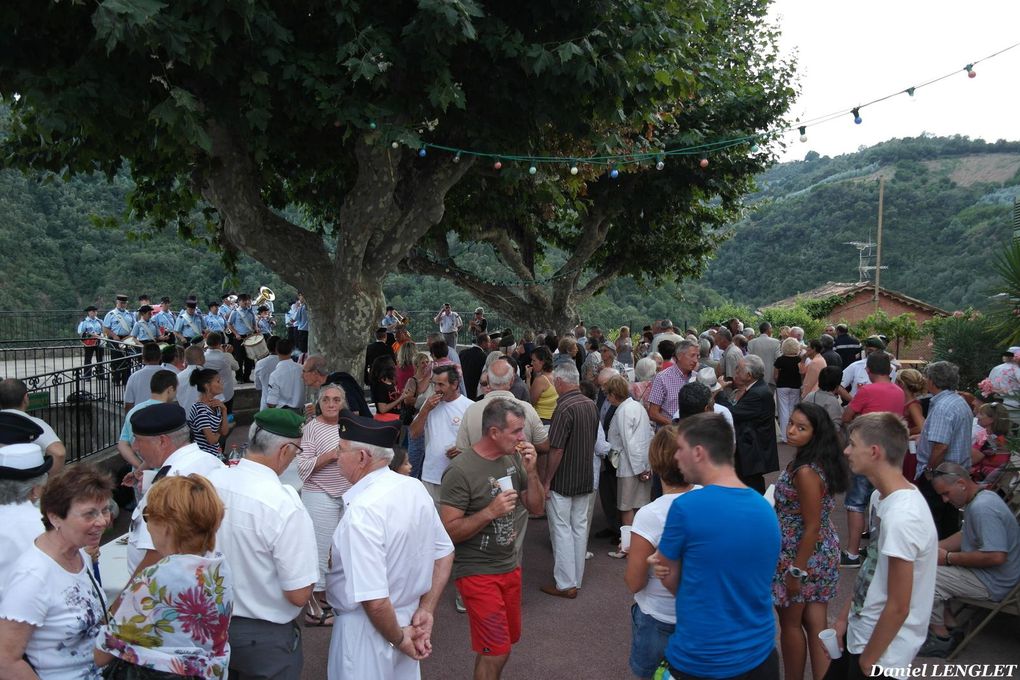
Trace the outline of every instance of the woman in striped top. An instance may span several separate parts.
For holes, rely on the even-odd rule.
[[[188,416],[188,421],[193,441],[203,450],[218,457],[222,457],[222,445],[230,430],[227,414],[227,407],[219,396],[223,394],[223,383],[216,369],[202,369],[193,371],[189,379],[190,385],[196,387],[199,393],[199,399],[193,405]]]
[[[315,531],[319,562],[319,578],[315,585],[309,612],[306,616],[306,625],[325,626],[332,625],[332,612],[325,598],[325,576],[332,537],[343,513],[343,503],[342,496],[352,485],[341,473],[338,464],[340,439],[338,421],[341,410],[347,406],[344,390],[335,384],[327,384],[320,389],[318,397],[319,415],[304,425],[301,445],[302,451],[297,458],[299,475],[303,481],[301,497],[312,520]]]

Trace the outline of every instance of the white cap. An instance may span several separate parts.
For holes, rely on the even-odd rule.
[[[39,444],[27,443],[7,445],[0,447],[0,466],[16,470],[28,470],[42,466],[44,462],[43,452]]]
[[[1008,352],[1014,355],[1015,356],[1020,355],[1020,346],[1012,346],[1008,348]]]
[[[697,373],[697,381],[702,384],[710,388],[710,389],[713,394],[722,389],[722,387],[718,380],[715,369],[709,366],[701,369]]]

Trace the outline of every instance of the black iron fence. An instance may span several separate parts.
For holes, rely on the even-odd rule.
[[[4,369],[3,377],[17,377],[25,383],[29,392],[28,414],[48,422],[67,448],[67,462],[78,461],[116,445],[125,415],[123,403],[125,377],[140,365],[138,355],[133,353],[110,358],[109,347],[104,361],[84,365],[84,349],[78,339],[47,342],[34,347],[27,343],[0,343],[0,362]]]

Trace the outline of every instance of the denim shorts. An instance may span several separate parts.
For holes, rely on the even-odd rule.
[[[653,617],[642,612],[638,604],[634,603],[631,608],[632,622],[632,641],[629,662],[630,669],[637,676],[643,678],[651,678],[664,658],[668,641],[674,630],[675,625],[659,621]]]
[[[845,496],[844,504],[847,511],[852,512],[865,513],[871,496],[875,488],[868,479],[862,475],[852,474],[850,484]]]

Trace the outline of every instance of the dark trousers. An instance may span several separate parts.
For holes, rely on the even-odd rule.
[[[913,481],[926,500],[931,511],[940,541],[955,533],[960,529],[960,511],[950,503],[944,501],[934,489],[930,480],[924,475]]]
[[[84,361],[85,367],[84,376],[87,378],[91,377],[92,373],[92,369],[90,365],[94,360],[97,364],[103,362],[104,352],[104,348],[98,345],[84,347]]]
[[[132,355],[125,351],[118,346],[114,345],[110,347],[111,368],[114,384],[121,385],[125,385],[130,375],[130,361],[124,357]]]
[[[615,468],[607,461],[603,465],[599,480],[599,497],[602,509],[607,521],[608,527],[614,534],[619,534],[620,526],[620,513],[617,506],[617,492],[618,480]]]
[[[229,639],[231,650],[229,666],[229,680],[300,680],[303,661],[300,627],[294,622],[280,624],[241,617],[233,617],[230,622]]]
[[[738,476],[742,483],[764,495],[766,488],[764,481],[764,474],[753,474],[745,476],[743,475]]]
[[[774,648],[769,655],[762,663],[748,671],[739,675],[728,678],[725,680],[778,680],[780,676],[779,671],[779,664],[777,652]],[[676,680],[701,680],[700,676],[695,676],[676,669],[671,664],[669,667],[669,675]]]
[[[233,355],[239,366],[235,376],[238,381],[248,381],[254,368],[254,361],[249,358],[243,344],[243,339],[235,337],[230,338],[230,343],[233,348]]]
[[[305,330],[297,330],[296,332],[295,345],[301,353],[307,353],[308,349],[309,331]]]

